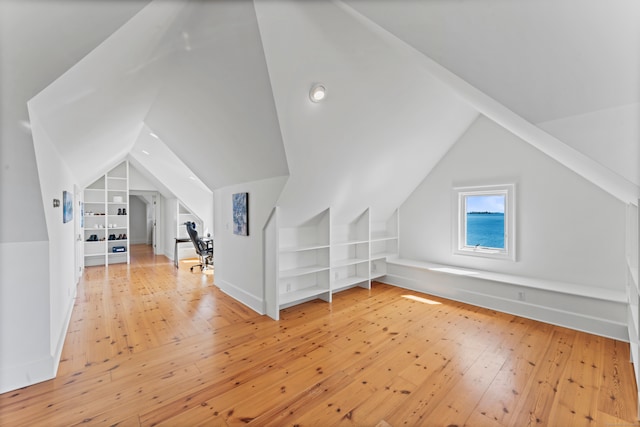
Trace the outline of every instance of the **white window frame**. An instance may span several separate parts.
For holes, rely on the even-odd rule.
[[[489,258],[516,261],[516,237],[515,233],[516,215],[516,188],[515,184],[503,184],[499,185],[478,186],[462,187],[454,187],[454,202],[454,231],[453,242],[454,254]],[[471,196],[488,196],[491,195],[505,195],[505,210],[504,214],[505,228],[505,234],[504,238],[505,248],[501,249],[472,246],[466,246],[466,197]]]

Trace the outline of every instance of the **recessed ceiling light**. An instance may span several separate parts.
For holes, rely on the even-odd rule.
[[[148,151],[144,150],[142,150],[142,153],[146,155],[149,155],[150,153]]]
[[[153,138],[159,139],[158,135],[152,132],[150,132],[150,136],[155,137]]]
[[[197,179],[193,176],[190,176],[189,179],[190,179],[194,181]]]
[[[312,86],[309,95],[311,101],[316,103],[322,100],[326,97],[326,89],[324,85],[318,83],[313,85]]]

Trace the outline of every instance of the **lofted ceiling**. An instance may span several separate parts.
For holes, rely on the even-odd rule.
[[[279,201],[282,222],[291,223],[308,218],[330,206],[335,217],[345,222],[357,217],[365,207],[370,207],[373,221],[386,219],[410,194],[478,116],[478,112],[440,81],[422,69],[411,56],[395,49],[383,36],[373,33],[340,6],[332,2],[287,2],[255,1],[256,10],[291,173]],[[321,81],[327,88],[327,97],[319,104],[310,103],[308,97],[309,88],[314,81]]]
[[[165,35],[166,44],[172,46],[170,60],[157,71],[162,74],[159,92],[144,121],[211,189],[234,184],[278,176],[288,175],[288,168],[254,8],[251,1],[195,1],[187,4],[180,19]]]
[[[280,202],[291,203],[306,192],[326,196],[308,199],[349,210],[354,193],[373,200],[382,187],[396,206],[422,180],[478,114],[478,110],[397,46],[405,45],[438,64],[533,125],[639,103],[640,3],[629,0],[611,2],[566,0],[533,2],[494,0],[361,0],[300,2],[267,0],[245,1],[162,1],[147,2],[0,0],[5,15],[3,37],[12,37],[10,57],[30,72],[12,82],[13,103],[28,102],[32,120],[39,120],[82,186],[132,152],[151,131],[159,136],[168,149],[210,189],[277,176],[291,175]],[[624,148],[615,156],[601,155],[611,151],[571,145],[638,186],[638,161],[624,165],[624,174],[617,170],[638,128],[637,116],[616,125],[629,130],[622,141],[594,141]],[[320,80],[330,87],[326,102],[312,106],[305,97],[310,84]],[[575,131],[565,126],[540,126],[561,139],[551,141],[558,146],[576,139]]]
[[[640,2],[633,0],[600,1],[596,0],[544,0],[540,1],[468,0],[458,1],[436,0],[404,0],[390,1],[368,0],[344,0],[347,4],[393,34],[532,123],[537,123],[640,102]]]

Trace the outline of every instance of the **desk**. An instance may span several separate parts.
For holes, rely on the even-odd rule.
[[[178,249],[178,244],[181,243],[187,243],[187,242],[191,243],[191,239],[189,238],[175,238],[174,253],[174,264],[176,268],[179,268]]]

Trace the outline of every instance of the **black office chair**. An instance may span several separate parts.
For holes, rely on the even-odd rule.
[[[187,229],[188,234],[200,259],[200,264],[198,264],[191,266],[190,270],[193,271],[194,267],[199,266],[202,271],[206,269],[208,265],[213,265],[213,240],[209,240],[205,241],[199,237],[196,228],[196,223],[189,221],[184,223]]]

